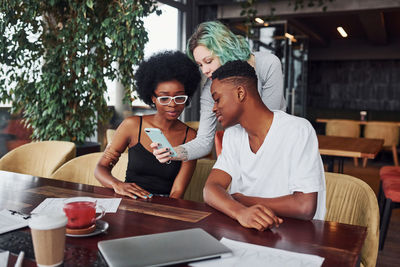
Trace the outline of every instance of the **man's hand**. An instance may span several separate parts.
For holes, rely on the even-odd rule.
[[[247,228],[254,228],[260,231],[263,231],[270,228],[277,227],[284,221],[275,215],[273,211],[262,205],[258,204],[250,207],[246,207],[241,210],[236,217],[236,218],[241,225]]]
[[[138,197],[145,198],[143,199],[151,198],[153,195],[134,183],[128,183],[120,182],[120,181],[114,184],[113,183],[113,188],[116,193],[122,195],[124,195],[132,198],[135,199]]]

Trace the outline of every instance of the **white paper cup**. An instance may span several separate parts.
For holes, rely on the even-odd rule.
[[[66,230],[67,218],[65,215],[58,214],[56,215],[39,215],[32,218],[29,222],[29,226],[31,230],[35,256],[37,265],[41,267],[51,267],[61,265],[63,262],[64,257],[65,241],[66,237],[65,234]]]

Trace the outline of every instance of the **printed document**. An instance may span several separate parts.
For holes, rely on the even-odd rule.
[[[28,216],[22,214],[17,212],[4,209],[0,211],[0,234],[1,234],[21,228],[28,226]]]
[[[47,198],[40,204],[31,212],[32,214],[45,213],[54,213],[61,212],[63,211],[63,207],[67,198]],[[116,213],[122,199],[120,198],[93,198],[93,200],[96,200],[98,205],[100,205],[104,207],[106,213]],[[97,213],[101,213],[101,211],[98,207],[96,210]]]
[[[313,267],[318,267],[322,265],[324,258],[314,255],[299,253],[278,249],[232,240],[223,237],[220,242],[229,248],[233,251],[233,256],[219,259],[191,263],[190,266],[195,267],[236,267],[243,266],[262,267],[266,266],[271,267],[298,267],[302,266]]]

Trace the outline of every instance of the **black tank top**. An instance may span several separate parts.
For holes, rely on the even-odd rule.
[[[135,183],[144,189],[154,194],[164,194],[169,195],[175,179],[180,169],[182,162],[180,161],[173,161],[169,164],[159,162],[153,154],[144,148],[140,142],[142,123],[142,117],[140,117],[140,124],[138,138],[138,143],[130,148],[128,151],[128,165],[126,173],[126,178],[125,182],[133,182]],[[189,127],[187,127],[183,143],[185,143]]]

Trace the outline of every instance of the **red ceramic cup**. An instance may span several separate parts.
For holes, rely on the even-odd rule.
[[[76,197],[72,198],[66,199],[63,209],[68,219],[67,228],[72,229],[81,229],[91,227],[98,219],[102,218],[105,214],[105,209],[101,205],[97,205],[96,200],[92,198],[88,197]],[[96,206],[101,210],[101,214],[96,218]]]

